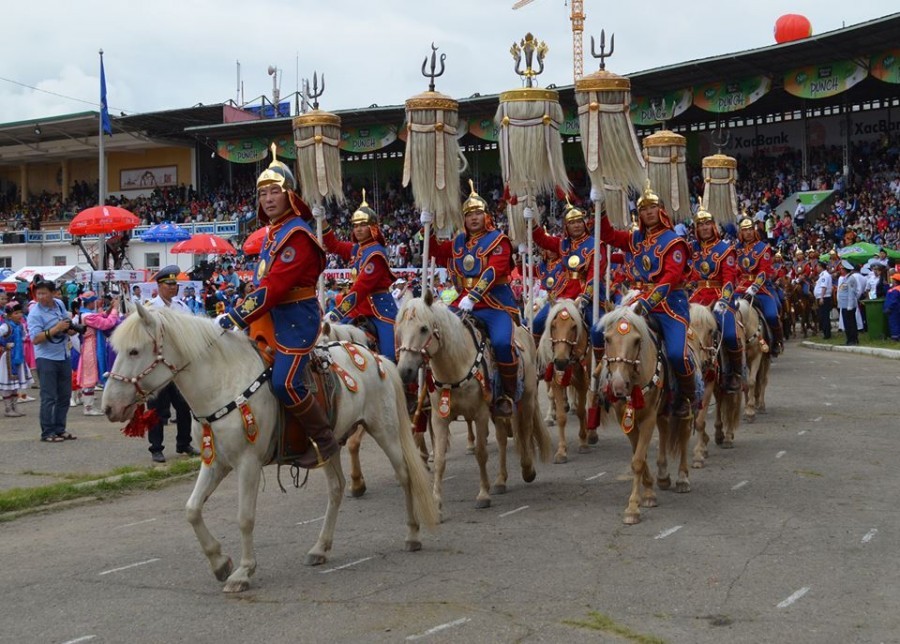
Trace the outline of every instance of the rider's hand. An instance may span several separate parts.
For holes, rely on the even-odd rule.
[[[225,313],[220,315],[215,318],[216,323],[225,330],[232,330],[235,326],[234,320],[232,318],[229,314]]]
[[[525,255],[527,252],[527,245],[521,242],[518,246],[518,253],[521,255]]]
[[[433,214],[425,210],[420,212],[419,222],[424,226],[430,224],[435,220]]]
[[[597,202],[599,199],[599,191],[593,186],[592,185],[590,192],[590,200],[593,202]]]
[[[727,310],[727,304],[722,300],[718,300],[713,308],[713,312],[717,314],[724,314]]]
[[[750,296],[755,296],[757,293],[759,289],[758,285],[754,284],[747,288],[746,294]]]
[[[325,209],[321,205],[317,204],[312,207],[312,213],[314,218],[319,219],[323,219],[325,216]]]
[[[523,217],[525,221],[529,221],[534,219],[534,211],[530,206],[525,206],[523,210]]]
[[[472,311],[475,305],[475,300],[468,295],[465,295],[460,301],[458,305],[459,309],[465,312],[469,312]]]

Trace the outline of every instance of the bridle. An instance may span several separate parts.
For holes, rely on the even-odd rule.
[[[395,352],[398,356],[399,361],[399,354],[403,352],[418,354],[422,357],[423,363],[427,366],[432,356],[428,351],[428,347],[433,339],[438,344],[440,344],[440,334],[437,327],[432,327],[427,339],[420,349],[415,349],[405,345],[400,345],[395,348]]]
[[[135,402],[139,404],[145,403],[151,395],[174,380],[176,375],[187,368],[190,363],[178,367],[167,360],[163,355],[162,328],[160,327],[158,338],[148,332],[153,342],[153,352],[156,358],[137,376],[129,377],[110,371],[105,374],[108,378],[134,386],[137,394]],[[142,380],[155,370],[160,365],[169,369],[172,377],[164,383],[149,391],[143,389],[140,384]]]

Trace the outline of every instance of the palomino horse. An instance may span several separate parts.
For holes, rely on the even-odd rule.
[[[768,381],[768,374],[770,366],[770,355],[765,345],[763,325],[764,320],[757,310],[745,299],[741,299],[739,304],[741,318],[743,322],[743,338],[745,350],[745,359],[747,367],[747,389],[745,397],[744,418],[749,423],[754,423],[757,412],[765,413],[765,392]]]
[[[567,404],[567,390],[570,386],[577,393],[574,409],[579,421],[579,453],[589,453],[589,437],[587,427],[587,393],[590,383],[590,364],[589,341],[578,306],[571,299],[563,299],[553,305],[549,312],[545,329],[538,346],[538,362],[541,369],[547,368],[552,369],[552,377],[548,382],[550,397],[554,404],[558,437],[558,442],[554,463],[566,463],[568,459],[566,434]]]
[[[405,303],[398,313],[395,328],[398,351],[398,368],[404,381],[411,382],[424,362],[430,366],[434,380],[434,391],[430,394],[432,407],[431,418],[434,431],[434,497],[440,510],[442,502],[442,483],[445,470],[450,422],[460,416],[475,423],[475,455],[480,469],[480,483],[475,508],[488,508],[491,503],[491,494],[505,494],[507,480],[506,451],[510,420],[495,419],[499,464],[499,471],[493,486],[489,486],[487,470],[487,448],[488,422],[491,415],[490,374],[485,374],[481,365],[485,342],[477,346],[466,326],[448,306],[434,299],[429,290],[423,298],[415,298]],[[535,479],[534,450],[538,451],[543,462],[549,460],[550,440],[537,406],[537,382],[534,341],[525,328],[517,327],[515,336],[524,370],[524,390],[511,420],[512,429],[519,454],[523,480],[530,482]]]
[[[666,375],[662,355],[644,319],[625,306],[620,306],[604,315],[600,322],[604,334],[605,354],[597,368],[600,372],[600,380],[605,386],[607,400],[613,405],[621,427],[630,440],[633,453],[631,464],[633,476],[631,492],[624,517],[624,524],[640,523],[640,505],[655,508],[657,501],[647,460],[649,447],[655,426],[659,430],[658,469],[657,483],[662,490],[671,487],[666,452],[679,459],[679,471],[676,487],[677,492],[690,492],[687,452],[691,431],[691,419],[670,419],[666,397]]]
[[[704,393],[701,406],[694,419],[694,430],[698,437],[693,452],[692,468],[704,468],[708,452],[709,437],[706,432],[707,413],[714,395],[716,400],[715,435],[715,443],[724,448],[733,448],[734,433],[740,421],[741,401],[741,392],[728,393],[723,389],[722,382],[721,365],[725,364],[724,348],[720,341],[720,336],[714,316],[708,307],[697,304],[691,304],[690,309],[691,331],[688,340],[696,356],[700,356],[700,367],[704,380]]]
[[[138,405],[173,380],[196,417],[204,418],[200,472],[185,511],[217,580],[225,581],[224,592],[239,592],[249,588],[249,581],[256,568],[253,533],[261,468],[272,460],[276,452],[281,405],[269,386],[264,386],[266,367],[254,343],[241,333],[224,332],[212,320],[180,314],[169,309],[146,309],[138,304],[136,314],[129,315],[113,334],[112,343],[118,354],[103,395],[103,408],[110,421],[131,419]],[[394,365],[357,346],[355,353],[364,360],[354,360],[345,344],[333,344],[324,349],[343,383],[337,389],[335,437],[343,441],[361,422],[386,453],[405,493],[407,518],[406,550],[420,550],[419,521],[430,527],[437,523],[437,511],[429,494],[427,474],[413,444],[406,414],[402,384]],[[203,505],[231,469],[237,471],[239,494],[238,516],[241,533],[242,554],[239,567],[233,570],[232,560],[221,553],[221,545],[209,531],[202,517]],[[332,545],[335,526],[345,484],[339,457],[330,459],[323,469],[328,481],[328,499],[325,520],[315,546],[306,554],[306,565],[323,564]],[[252,418],[245,430],[244,414],[230,407],[243,399],[252,406]]]

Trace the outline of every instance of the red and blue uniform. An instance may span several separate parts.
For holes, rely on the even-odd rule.
[[[755,298],[770,328],[774,331],[780,328],[780,324],[777,300],[771,289],[771,280],[773,275],[772,264],[772,249],[765,241],[756,241],[748,244],[737,242],[735,246],[741,275],[737,289],[738,293],[744,293],[754,284],[757,288]]]
[[[694,290],[689,302],[709,306],[721,301],[726,307],[724,313],[715,315],[726,348],[732,351],[741,351],[741,346],[738,338],[734,299],[735,287],[740,275],[735,248],[728,241],[717,239],[708,242],[696,240],[690,244],[692,272],[690,278]]]

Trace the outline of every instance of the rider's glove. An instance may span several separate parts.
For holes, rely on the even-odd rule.
[[[525,221],[529,221],[533,219],[534,217],[534,212],[532,208],[528,206],[526,206],[523,210],[523,217]]]
[[[468,295],[465,295],[459,302],[458,307],[461,311],[468,312],[472,311],[475,305],[476,301]]]
[[[747,288],[746,293],[747,295],[751,296],[755,296],[757,293],[759,289],[758,285],[754,284]]]
[[[423,210],[420,214],[419,221],[424,226],[430,224],[435,220],[433,214],[427,211]]]
[[[717,314],[724,314],[727,310],[727,305],[724,300],[718,300],[713,308],[713,312]]]

